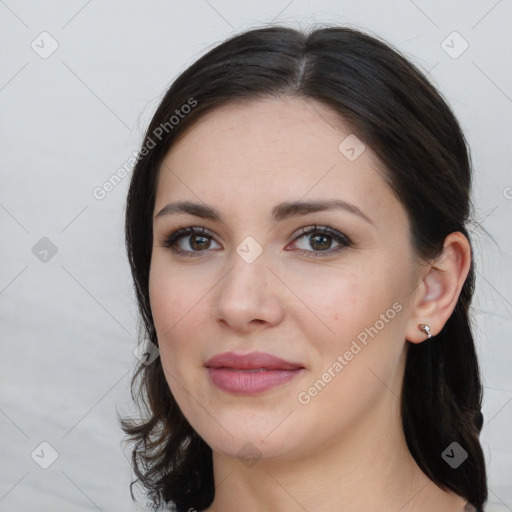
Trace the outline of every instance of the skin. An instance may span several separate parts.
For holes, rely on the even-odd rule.
[[[433,335],[440,331],[454,308],[470,264],[470,247],[464,235],[455,232],[446,239],[443,253],[435,262],[420,262],[410,245],[408,215],[383,179],[383,166],[368,146],[356,160],[350,162],[337,147],[352,130],[328,108],[315,101],[286,97],[261,99],[223,106],[206,115],[171,148],[162,166],[156,196],[154,216],[169,202],[188,201],[209,205],[219,211],[222,222],[184,213],[155,216],[150,279],[150,300],[160,348],[161,360],[169,387],[188,421],[213,450],[216,495],[208,512],[255,511],[355,511],[448,512],[463,511],[465,501],[452,493],[443,492],[422,473],[407,449],[398,411],[407,345],[427,339],[417,324],[429,324]],[[203,364],[214,355],[226,351],[245,353],[260,350],[305,366],[302,374],[286,384],[255,396],[228,394],[213,385]],[[355,356],[306,405],[298,400],[350,346],[355,339],[397,303],[402,307]],[[273,207],[283,201],[341,199],[359,208],[371,221],[343,209],[296,215],[277,222],[269,218]],[[171,232],[186,226],[206,227],[213,235],[204,239],[189,235],[181,238],[176,247],[193,255],[177,254],[163,244]],[[326,225],[346,235],[353,243],[347,247],[318,233],[298,237],[299,228]],[[264,251],[250,264],[235,250],[250,235]],[[248,451],[255,457],[249,466],[240,456]]]

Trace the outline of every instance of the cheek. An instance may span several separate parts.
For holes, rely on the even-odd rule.
[[[199,281],[172,267],[166,260],[167,254],[155,248],[151,264],[149,280],[149,293],[151,309],[156,329],[165,338],[172,335],[181,322],[187,321],[187,317],[194,314],[194,304],[199,303],[204,292],[199,285]]]
[[[151,308],[159,346],[161,363],[167,383],[171,392],[184,414],[188,417],[194,413],[194,404],[190,402],[190,392],[197,394],[198,384],[198,370],[201,362],[198,356],[198,343],[202,331],[204,337],[204,322],[200,321],[200,316],[205,314],[205,305],[200,299],[200,291],[191,286],[191,280],[184,281],[174,272],[172,276],[168,273],[155,271],[150,278],[150,294]]]
[[[337,349],[342,348],[343,344],[380,318],[379,315],[391,307],[394,301],[392,299],[394,294],[385,281],[368,271],[354,272],[344,274],[317,276],[302,282],[296,290],[297,295],[303,302],[299,307],[303,309],[307,306],[302,317],[314,320],[310,324],[311,334],[310,339],[322,339],[322,334],[327,334],[329,338],[338,340],[333,347],[332,342],[328,346]],[[316,329],[317,335],[313,336]]]
[[[404,345],[402,334],[406,312],[396,276],[369,271],[347,273],[344,277],[317,280],[318,288],[309,288],[303,302],[315,305],[315,313],[321,318],[307,325],[303,320],[302,327],[311,346],[315,345],[317,356],[313,371],[302,389],[299,399],[301,404],[310,404],[303,410],[315,416],[324,414],[328,409],[333,424],[332,429],[342,428],[375,404],[378,399],[392,389]]]
[[[199,316],[204,313],[204,306],[201,302],[204,293],[193,279],[185,279],[178,273],[167,270],[163,265],[155,265],[151,269],[149,283],[150,306],[157,335],[162,361],[165,367],[179,372],[180,368],[179,361],[187,360],[187,354],[195,349],[193,341],[200,329],[201,324],[198,320]]]
[[[380,266],[375,264],[372,268],[357,268],[345,273],[341,272],[331,276],[324,276],[302,282],[296,294],[303,297],[304,304],[311,305],[311,311],[296,311],[295,317],[302,322],[302,329],[311,346],[315,345],[316,356],[314,377],[319,378],[329,369],[337,375],[336,381],[355,390],[368,380],[369,368],[384,379],[390,378],[397,363],[404,345],[403,334],[406,309],[403,303],[405,284],[401,281],[396,268],[392,271],[389,264],[382,262]],[[338,355],[342,357],[343,372],[338,365],[333,368],[338,359]]]

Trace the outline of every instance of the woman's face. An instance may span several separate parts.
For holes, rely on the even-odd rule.
[[[170,390],[190,424],[215,451],[227,456],[293,459],[318,452],[319,448],[338,445],[356,433],[366,436],[397,421],[405,354],[405,337],[417,281],[406,212],[382,178],[378,159],[369,147],[365,148],[331,110],[317,102],[294,98],[268,99],[221,107],[201,119],[169,152],[161,169],[154,213],[154,238],[150,275],[150,300],[159,343],[161,360]],[[240,355],[263,352],[291,363],[270,364],[266,359],[236,359],[208,364],[211,357],[228,352]],[[175,238],[167,248],[166,240],[180,228],[195,228]],[[176,203],[195,203],[197,207],[179,208]],[[296,202],[312,206],[290,205]]]

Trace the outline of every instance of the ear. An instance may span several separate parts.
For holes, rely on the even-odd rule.
[[[417,288],[413,309],[406,329],[406,339],[414,343],[421,343],[427,339],[427,334],[419,328],[419,324],[426,324],[430,326],[430,332],[433,337],[440,332],[455,308],[463,285],[469,272],[471,264],[471,249],[468,239],[460,232],[453,232],[446,237],[443,246],[443,250],[439,257],[429,263],[425,268]]]

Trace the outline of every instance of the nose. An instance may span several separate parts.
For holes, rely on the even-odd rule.
[[[284,306],[281,296],[280,283],[267,266],[267,262],[263,255],[251,263],[244,261],[236,252],[232,257],[233,261],[231,268],[215,289],[216,291],[214,311],[216,321],[224,327],[228,327],[240,333],[247,333],[263,326],[268,327],[278,325],[284,318]]]

